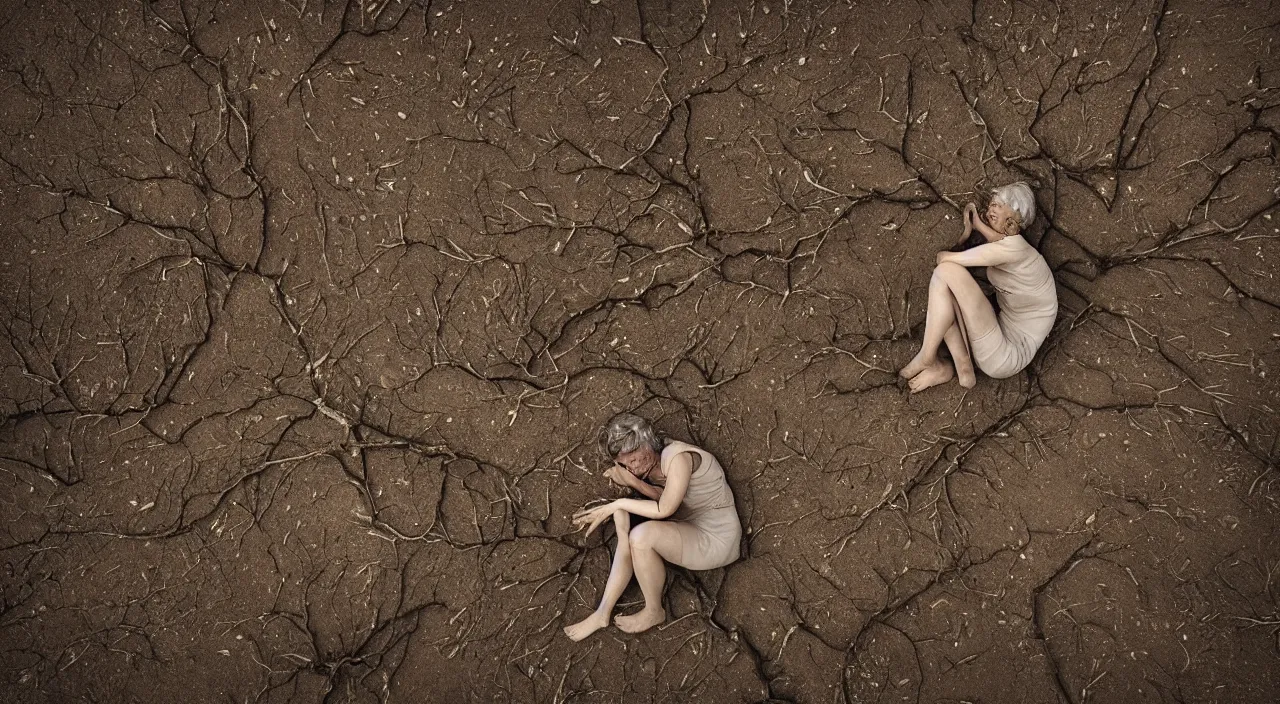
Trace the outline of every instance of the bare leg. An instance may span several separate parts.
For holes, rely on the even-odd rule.
[[[630,543],[630,514],[620,510],[614,512],[613,517],[618,544],[601,601],[596,611],[582,621],[564,628],[564,632],[572,641],[580,641],[596,631],[608,625],[615,605],[631,579],[633,573],[632,554]]]
[[[959,384],[964,388],[973,388],[976,384],[976,376],[972,361],[971,355],[963,329],[962,318],[957,318],[957,322],[948,330],[944,338],[952,357]]]
[[[929,298],[924,339],[920,352],[901,372],[904,376],[910,371],[916,372],[911,378],[910,386],[913,393],[950,380],[955,374],[951,365],[938,359],[938,351],[947,334],[959,322],[966,326],[965,333],[981,334],[998,325],[994,310],[976,282],[964,267],[953,263],[943,263],[936,267],[930,282]],[[970,373],[972,366],[966,350],[965,356]]]
[[[899,374],[903,379],[911,379],[925,369],[926,365],[923,360],[923,347],[905,366],[900,369]]]
[[[955,299],[941,273],[942,265],[938,265],[932,274],[929,287],[924,338],[921,348],[915,356],[900,372],[901,377],[911,379],[929,369],[939,367],[937,352],[946,332],[956,323]],[[929,384],[941,383],[949,378]]]
[[[662,595],[665,584],[665,567],[664,558],[677,563],[682,559],[683,543],[679,530],[667,521],[649,521],[636,528],[631,534],[632,558],[636,576],[645,599],[645,607],[637,613],[615,617],[615,623],[621,630],[631,633],[641,632],[663,622],[666,616],[662,603]]]

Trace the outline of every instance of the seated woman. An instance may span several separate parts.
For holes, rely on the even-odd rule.
[[[623,631],[636,634],[661,623],[667,618],[661,601],[666,572],[664,560],[694,570],[707,570],[724,566],[738,559],[741,529],[734,498],[718,460],[708,452],[686,443],[674,441],[663,443],[647,420],[632,414],[621,414],[612,420],[604,433],[607,450],[617,463],[604,473],[613,483],[636,490],[651,500],[623,499],[578,511],[573,518],[574,525],[585,526],[587,536],[606,519],[613,518],[618,542],[611,569],[600,604],[589,617],[563,630],[574,642],[582,639],[608,624],[613,610],[634,572],[646,603],[640,612],[616,617],[615,624]],[[650,519],[632,529],[630,521],[632,514]]]
[[[1026,368],[1052,328],[1057,312],[1056,290],[1052,272],[1040,253],[1020,235],[1021,228],[1035,218],[1035,199],[1029,185],[1020,181],[994,190],[984,223],[971,203],[965,208],[963,242],[975,227],[988,242],[963,252],[939,252],[929,288],[924,340],[920,351],[899,373],[908,380],[912,394],[958,377],[961,387],[972,388],[976,382],[974,364],[991,378],[1007,378]],[[966,267],[987,267],[987,278],[996,291],[1000,310],[998,318],[992,306]],[[938,358],[938,349],[945,340],[955,366]]]

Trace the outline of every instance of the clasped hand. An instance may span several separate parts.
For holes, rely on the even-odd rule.
[[[603,476],[615,485],[625,488],[632,488],[634,476],[627,470],[619,465],[615,464],[604,471]]]
[[[970,237],[973,229],[981,222],[980,216],[976,205],[971,202],[965,206],[962,213],[963,229],[962,233],[957,241],[957,245],[964,244]],[[936,263],[941,264],[950,259],[954,253],[947,251],[941,251],[936,256]]]
[[[968,240],[972,233],[973,228],[976,227],[980,219],[976,205],[971,202],[964,207],[962,214],[963,229],[962,233],[957,241],[957,245],[963,244]]]

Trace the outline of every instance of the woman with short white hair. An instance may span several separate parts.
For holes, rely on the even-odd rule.
[[[563,630],[575,642],[608,625],[615,606],[634,573],[646,603],[641,611],[613,619],[621,630],[636,634],[661,623],[667,618],[661,602],[666,573],[664,560],[696,571],[722,567],[738,559],[742,532],[733,497],[719,461],[707,451],[681,441],[663,441],[645,418],[625,412],[612,420],[603,433],[603,444],[615,464],[604,473],[611,482],[643,494],[650,500],[622,499],[576,512],[572,523],[585,528],[587,536],[606,519],[612,517],[617,535],[617,549],[599,606],[589,617]],[[651,519],[631,529],[632,514]]]
[[[1042,255],[1022,237],[1021,232],[1035,217],[1035,197],[1027,183],[1018,182],[994,189],[984,222],[971,202],[964,210],[964,231],[959,241],[964,242],[975,228],[988,242],[963,252],[940,252],[930,283],[923,345],[918,353],[899,373],[908,380],[912,394],[957,378],[961,387],[972,388],[976,383],[974,365],[993,378],[1007,378],[1026,368],[1049,333],[1057,316],[1056,289],[1052,272]],[[987,278],[995,290],[1000,309],[999,316],[966,267],[987,267]],[[944,340],[952,356],[954,366],[937,356]]]

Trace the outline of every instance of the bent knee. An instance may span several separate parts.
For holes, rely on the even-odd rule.
[[[964,266],[957,263],[948,261],[936,265],[933,271],[934,276],[945,280],[949,280],[953,279],[957,276],[970,276],[967,270]]]
[[[657,532],[651,522],[646,522],[632,529],[629,534],[629,544],[632,549],[649,550],[654,548],[657,540]]]

